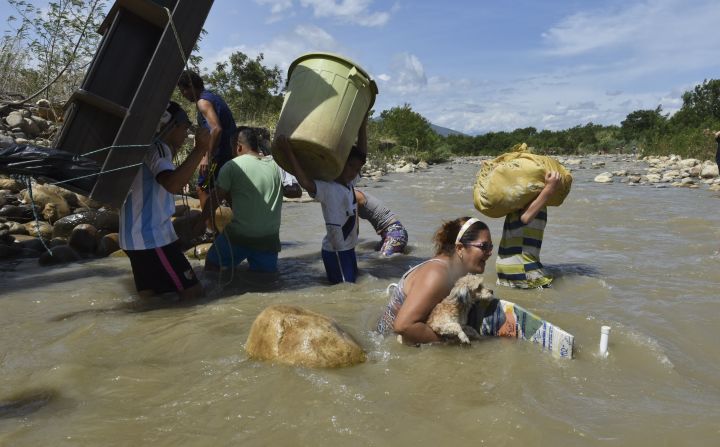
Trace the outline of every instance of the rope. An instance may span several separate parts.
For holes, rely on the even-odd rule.
[[[168,21],[174,35],[184,65],[187,70],[189,68],[188,61],[185,56],[185,52],[178,32],[176,28],[170,11],[167,7],[163,7],[168,17]],[[234,278],[234,269],[235,269],[233,248],[227,235],[225,238],[227,242],[231,260],[231,273],[229,281],[221,285],[222,269],[220,269],[220,273],[218,276],[218,286],[224,288],[233,282]],[[213,211],[210,216],[210,220],[213,231],[217,227],[215,219],[215,211]],[[209,191],[214,195],[219,209],[220,207],[220,201],[216,189],[214,187]],[[196,95],[194,85],[192,88],[193,97],[197,111],[200,112],[197,104],[199,99]],[[212,244],[215,250],[219,260],[221,260],[220,251],[216,244]],[[214,175],[213,171],[207,173],[207,175]],[[211,201],[211,210],[212,208],[212,197],[207,198]],[[225,228],[219,233],[223,236]],[[181,196],[186,197],[184,190]]]
[[[25,177],[26,182],[28,194],[31,202],[31,206],[33,213],[35,221],[36,226],[37,236],[40,240],[43,246],[50,255],[53,256],[53,254],[49,247],[46,244],[44,240],[41,236],[39,218],[37,212],[37,208],[34,201],[32,191],[32,185],[30,177]]]
[[[174,35],[185,69],[188,69],[188,60],[185,56],[184,49],[170,10],[166,7],[163,7],[168,16],[168,21]],[[30,177],[27,177],[28,192],[36,224],[38,235],[43,245],[48,252],[52,257],[52,252],[40,235],[40,222],[32,193],[32,186]],[[136,163],[138,164],[129,165],[96,173],[50,183],[48,184],[57,185],[121,170],[140,166],[144,163]],[[231,259],[230,278],[226,283],[221,283],[222,273],[218,277],[218,286],[224,288],[233,282],[235,269],[233,248],[227,235],[225,238],[227,242]],[[150,145],[144,144],[132,144],[130,145],[114,145],[94,150],[80,155],[84,157],[94,154],[113,149],[130,148],[146,148]],[[219,209],[221,205],[216,188],[212,188],[211,192],[214,196]],[[184,204],[189,207],[188,195],[183,191],[181,195]],[[210,218],[213,229],[217,227],[215,219],[215,212],[212,212]],[[198,100],[193,87],[193,93],[196,109]],[[216,244],[213,245],[220,260],[220,251]],[[221,235],[225,235],[225,228],[222,229]],[[209,172],[208,175],[214,175],[214,172]],[[197,245],[195,247],[196,252],[197,254]],[[211,203],[213,198],[210,196]],[[177,153],[175,156],[177,161]]]

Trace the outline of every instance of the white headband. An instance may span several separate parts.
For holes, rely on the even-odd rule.
[[[463,224],[458,233],[455,241],[456,245],[458,242],[459,244],[462,237],[469,227],[478,222],[479,222],[479,219],[475,218],[470,218]]]

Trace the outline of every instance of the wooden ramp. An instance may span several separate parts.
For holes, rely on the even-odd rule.
[[[74,93],[66,106],[65,123],[54,143],[55,148],[82,155],[110,146],[136,145],[141,147],[131,148],[120,147],[87,155],[102,164],[102,171],[91,190],[87,191],[87,182],[67,182],[65,186],[113,207],[121,206],[139,166],[129,167],[141,163],[148,145],[152,142],[157,123],[165,109],[184,67],[184,60],[188,58],[199,36],[213,0],[117,0],[99,30],[103,37],[80,88]],[[172,24],[168,12],[172,15]]]

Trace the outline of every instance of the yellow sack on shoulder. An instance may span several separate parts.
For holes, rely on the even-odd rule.
[[[512,212],[523,208],[531,202],[539,193],[543,189],[546,172],[556,171],[560,173],[561,180],[557,189],[547,202],[548,206],[560,206],[570,192],[572,181],[572,176],[568,170],[556,160],[547,156],[533,154],[527,151],[527,145],[523,143],[513,148],[513,152],[504,154],[491,161],[485,161],[478,172],[474,188],[474,204],[477,210],[489,217],[496,218],[505,216]]]

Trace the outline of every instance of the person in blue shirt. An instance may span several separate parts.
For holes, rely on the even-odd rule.
[[[197,116],[197,124],[210,132],[210,149],[206,157],[200,162],[197,189],[198,198],[203,206],[222,166],[233,157],[233,138],[237,130],[236,122],[231,111],[224,100],[217,94],[205,89],[204,82],[196,72],[187,69],[181,75],[177,85],[182,96],[196,105],[198,111]]]

